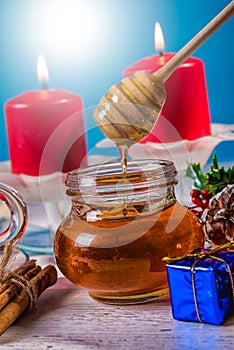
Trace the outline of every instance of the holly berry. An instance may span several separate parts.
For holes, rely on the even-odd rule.
[[[201,192],[202,199],[203,198],[207,200],[208,200],[212,197],[212,193],[209,191],[211,190],[205,189]]]
[[[191,198],[199,198],[201,194],[201,191],[197,189],[192,189],[190,193]]]
[[[198,197],[192,197],[192,200],[193,204],[194,204],[198,207],[202,207],[202,200]]]
[[[209,204],[209,199],[206,199],[202,200],[201,208],[202,207],[204,209],[208,208]]]
[[[190,194],[192,203],[195,205],[191,207],[190,206],[191,211],[198,217],[200,218],[204,210],[209,207],[209,201],[212,196],[211,192],[207,189],[205,189],[201,191],[195,188],[191,190]]]

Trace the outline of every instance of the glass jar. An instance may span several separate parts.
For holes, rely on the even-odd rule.
[[[108,163],[77,170],[68,174],[66,181],[67,193],[72,199],[71,211],[59,226],[55,237],[54,252],[58,267],[65,276],[73,283],[86,289],[93,298],[109,303],[138,303],[168,296],[168,286],[165,265],[162,261],[162,257],[183,255],[198,247],[204,247],[204,236],[201,224],[191,211],[179,204],[176,200],[174,193],[177,172],[172,162],[160,160],[142,160],[140,161],[128,161],[128,173],[122,173],[120,163]]]

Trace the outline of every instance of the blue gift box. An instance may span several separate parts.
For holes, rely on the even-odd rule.
[[[227,317],[229,313],[233,312],[233,304],[234,289],[233,285],[234,271],[234,252],[226,250],[217,251],[213,253],[206,250],[196,250],[189,256],[166,264],[170,294],[173,317],[179,320],[198,322],[221,325]]]

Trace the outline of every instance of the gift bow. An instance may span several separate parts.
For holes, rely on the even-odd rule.
[[[232,274],[231,269],[228,263],[223,259],[214,255],[214,253],[216,253],[224,249],[226,249],[230,248],[234,246],[234,240],[233,240],[229,242],[210,250],[186,254],[186,255],[178,257],[165,257],[161,260],[168,264],[188,258],[196,258],[196,259],[193,263],[191,268],[192,278],[192,285],[194,300],[197,317],[200,323],[204,323],[203,322],[200,315],[198,302],[197,297],[197,293],[195,283],[195,265],[201,260],[207,258],[212,258],[221,262],[224,263],[227,269],[229,276],[232,292],[232,299],[234,303],[234,282]]]

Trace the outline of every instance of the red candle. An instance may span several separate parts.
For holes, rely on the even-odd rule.
[[[152,142],[174,142],[183,139],[193,140],[211,134],[210,117],[204,67],[203,61],[197,58],[191,57],[179,66],[169,79],[165,82],[165,87],[167,98],[159,118],[151,132],[141,143]],[[160,53],[160,54],[147,57],[140,60],[124,70],[123,76],[127,77],[137,72],[141,71],[149,73],[153,73],[164,65],[175,53]],[[156,32],[155,37],[160,34]]]
[[[42,90],[36,91],[27,91],[9,100],[5,104],[5,116],[7,129],[10,159],[11,159],[12,172],[16,174],[24,174],[36,176],[49,174],[58,171],[63,172],[67,172],[80,167],[81,163],[86,166],[86,142],[83,115],[83,102],[81,97],[77,94],[63,90],[57,89],[47,89],[46,84],[47,76],[45,64],[41,56],[37,64],[44,66],[44,70],[39,77],[42,83]]]

